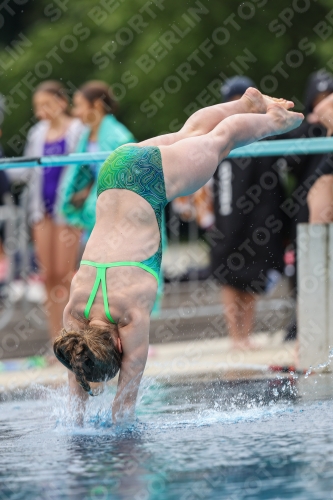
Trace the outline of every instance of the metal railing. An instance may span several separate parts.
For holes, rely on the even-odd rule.
[[[299,154],[303,155],[305,154],[328,153],[333,151],[333,137],[328,137],[324,138],[309,138],[288,140],[260,141],[231,151],[228,157],[232,158],[247,157],[272,156],[282,156]],[[64,158],[66,165],[82,163],[102,163],[113,151],[104,151],[106,152],[82,153],[75,153],[67,155],[61,155],[34,157],[4,158],[0,159],[0,169],[43,166],[48,167],[57,166],[64,163]]]
[[[29,240],[29,230],[26,217],[27,213],[27,189],[22,194],[19,206],[14,206],[10,198],[6,199],[4,206],[0,207],[0,224],[5,223],[5,237],[4,246],[7,254],[10,258],[10,268],[6,283],[2,286],[0,301],[0,329],[7,325],[12,318],[16,303],[11,298],[10,289],[13,279],[18,276],[26,283],[30,267],[28,246]],[[333,138],[313,138],[304,139],[269,141],[262,141],[232,151],[228,157],[271,156],[284,156],[288,155],[325,153],[333,151]],[[111,152],[83,153],[59,156],[47,156],[35,158],[6,158],[0,159],[0,169],[42,166],[57,166],[61,164],[75,164],[79,163],[86,164],[91,162],[100,163],[104,161]],[[174,213],[171,207],[171,215],[173,219],[172,228],[170,232],[169,241],[170,248],[180,244],[180,230],[181,220],[178,214]],[[193,246],[199,241],[199,230],[195,220],[188,222],[188,243]],[[190,266],[189,279],[186,288],[194,291],[197,285],[200,269],[200,263],[195,266]],[[176,295],[180,293],[180,280],[182,271],[181,267],[169,280],[171,282],[168,286]],[[27,301],[26,294],[22,296],[23,305]]]

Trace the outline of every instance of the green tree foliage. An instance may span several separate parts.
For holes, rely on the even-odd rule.
[[[4,127],[3,144],[8,155],[20,155],[27,131],[33,123],[31,97],[33,86],[45,79],[61,79],[71,91],[89,79],[102,79],[112,84],[120,103],[120,118],[140,140],[163,132],[176,130],[196,108],[220,102],[219,87],[225,78],[237,74],[245,74],[253,78],[262,92],[295,99],[301,106],[306,78],[311,72],[321,68],[333,69],[332,39],[333,19],[329,0],[256,0],[240,3],[230,0],[189,0],[185,2],[174,0],[75,0],[29,0],[19,13],[14,0],[16,14],[4,17],[5,37],[1,39],[0,54],[1,92],[7,96],[8,106]],[[8,26],[13,26],[13,37],[9,41]]]

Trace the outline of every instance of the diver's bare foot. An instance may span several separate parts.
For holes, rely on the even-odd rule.
[[[289,111],[283,106],[280,103],[274,102],[267,107],[267,115],[270,115],[272,118],[272,135],[279,135],[290,131],[296,128],[301,124],[304,119],[304,115],[301,113]]]
[[[266,104],[266,106],[268,109],[268,106],[274,103],[276,103],[280,105],[287,110],[293,108],[294,106],[294,102],[292,101],[287,100],[283,98],[277,98],[268,96],[263,94],[263,97]],[[266,110],[267,113],[267,109]]]
[[[259,350],[260,348],[260,346],[247,337],[246,339],[234,340],[232,346],[233,349],[236,350]]]
[[[245,92],[241,98],[248,112],[253,113],[266,113],[267,108],[267,104],[266,104],[262,94],[257,88],[249,87]]]
[[[268,108],[271,104],[276,103],[280,104],[283,108],[288,109],[294,107],[294,102],[286,100],[282,98],[276,98],[267,96],[262,94],[259,90],[252,87],[249,87],[245,92],[242,97],[243,102],[250,113],[258,113],[262,114],[266,113]]]

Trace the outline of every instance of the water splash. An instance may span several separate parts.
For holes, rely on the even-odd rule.
[[[305,374],[305,378],[308,378],[313,372],[314,371],[320,369],[324,369],[330,366],[332,362],[333,356],[333,349],[330,347],[328,358],[326,362],[319,364],[318,365],[314,367],[310,366],[308,370],[307,370]]]
[[[271,390],[266,400],[262,389],[269,381],[238,382],[233,384],[163,386],[153,382],[144,387],[138,409],[141,420],[126,429],[107,426],[114,387],[108,388],[103,395],[91,399],[99,408],[88,412],[84,427],[66,427],[65,423],[68,401],[68,389],[44,389],[43,399],[3,403],[0,418],[3,439],[0,457],[0,491],[6,498],[32,500],[39,498],[100,498],[110,499],[131,498],[148,498],[152,500],[197,497],[215,500],[226,498],[287,498],[295,492],[301,499],[327,498],[333,487],[330,459],[332,455],[332,399],[333,387],[325,382],[323,377],[317,381],[330,391],[321,401],[313,400],[313,391],[306,391],[311,399],[301,404],[283,400],[276,401],[276,392],[281,393],[278,385]]]
[[[54,431],[61,434],[80,435],[101,435],[106,434],[114,437],[125,434],[134,434],[154,430],[163,432],[168,429],[186,428],[210,426],[214,424],[237,424],[241,422],[250,422],[272,418],[281,414],[291,411],[291,400],[295,399],[297,395],[295,380],[278,377],[272,380],[226,384],[201,384],[195,383],[182,386],[164,386],[153,379],[145,379],[141,389],[137,409],[137,420],[121,427],[112,423],[112,402],[116,391],[115,387],[107,386],[103,393],[93,398],[89,398],[81,420],[78,417],[78,412],[74,404],[70,405],[69,392],[67,386],[57,389],[43,388],[43,396],[45,401],[44,411],[50,421],[54,423]]]

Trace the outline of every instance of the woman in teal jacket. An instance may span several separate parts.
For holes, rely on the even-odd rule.
[[[117,104],[111,89],[106,83],[99,81],[90,81],[81,86],[74,95],[73,114],[83,122],[88,127],[81,137],[75,152],[92,152],[111,151],[124,144],[136,141],[131,132],[115,118],[114,114],[117,108]],[[79,164],[68,169],[62,183],[61,190],[61,211],[67,222],[69,224],[90,232],[95,224],[95,209],[97,197],[96,186],[96,180],[100,164],[83,165]]]

